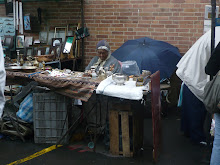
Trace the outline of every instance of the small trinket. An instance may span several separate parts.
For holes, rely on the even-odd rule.
[[[24,62],[23,58],[23,54],[20,54],[20,66],[23,66]]]
[[[148,70],[142,70],[142,75],[143,77],[147,77],[151,75],[151,72]]]
[[[43,60],[42,64],[43,66],[43,70],[45,70],[45,62]]]
[[[95,67],[93,66],[91,66],[91,72],[92,78],[96,78],[98,76],[95,70]]]
[[[136,82],[136,86],[143,86],[143,77],[141,76],[137,78]]]
[[[17,51],[17,64],[20,65],[20,59],[19,50],[15,50]]]
[[[34,66],[38,67],[39,66],[39,62],[37,61],[37,57],[33,57],[35,58],[35,61],[33,63]]]

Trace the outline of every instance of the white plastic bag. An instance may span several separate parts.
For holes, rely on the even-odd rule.
[[[122,62],[122,74],[128,75],[129,76],[131,75],[138,76],[140,75],[140,71],[136,61],[126,61]]]

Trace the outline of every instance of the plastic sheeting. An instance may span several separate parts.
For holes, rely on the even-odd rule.
[[[207,82],[210,81],[210,77],[205,73],[205,67],[211,55],[211,30],[207,32],[197,40],[194,44],[186,53],[181,59],[177,65],[178,68],[176,72],[177,75],[184,83],[190,90],[199,100],[203,101],[203,98],[204,88]],[[220,39],[220,27],[216,27],[215,46],[219,43]]]
[[[4,91],[5,85],[6,75],[4,65],[4,55],[2,45],[0,41],[0,119],[2,115],[5,102]],[[0,40],[1,42],[1,38],[0,36]]]

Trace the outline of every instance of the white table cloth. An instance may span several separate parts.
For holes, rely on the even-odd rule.
[[[125,99],[136,100],[141,100],[143,97],[143,90],[147,91],[149,90],[149,86],[148,84],[144,86],[136,87],[136,81],[126,81],[123,86],[116,85],[112,79],[112,76],[111,76],[107,78],[100,83],[97,88],[96,91],[97,94],[101,94],[109,96],[121,98]]]

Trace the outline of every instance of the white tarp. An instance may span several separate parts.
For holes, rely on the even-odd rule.
[[[3,50],[1,42],[0,42],[0,119],[2,116],[3,110],[5,102],[4,91],[5,85],[6,75],[4,65],[4,59]],[[0,41],[1,41],[1,37],[0,36]]]
[[[204,88],[207,82],[210,81],[210,76],[208,76],[205,72],[205,67],[211,55],[211,30],[207,32],[197,40],[194,44],[186,53],[181,59],[177,65],[178,68],[176,72],[177,75],[185,84],[191,91],[199,100],[203,101],[203,98]],[[215,45],[216,47],[220,40],[220,27],[216,27],[215,36]]]

